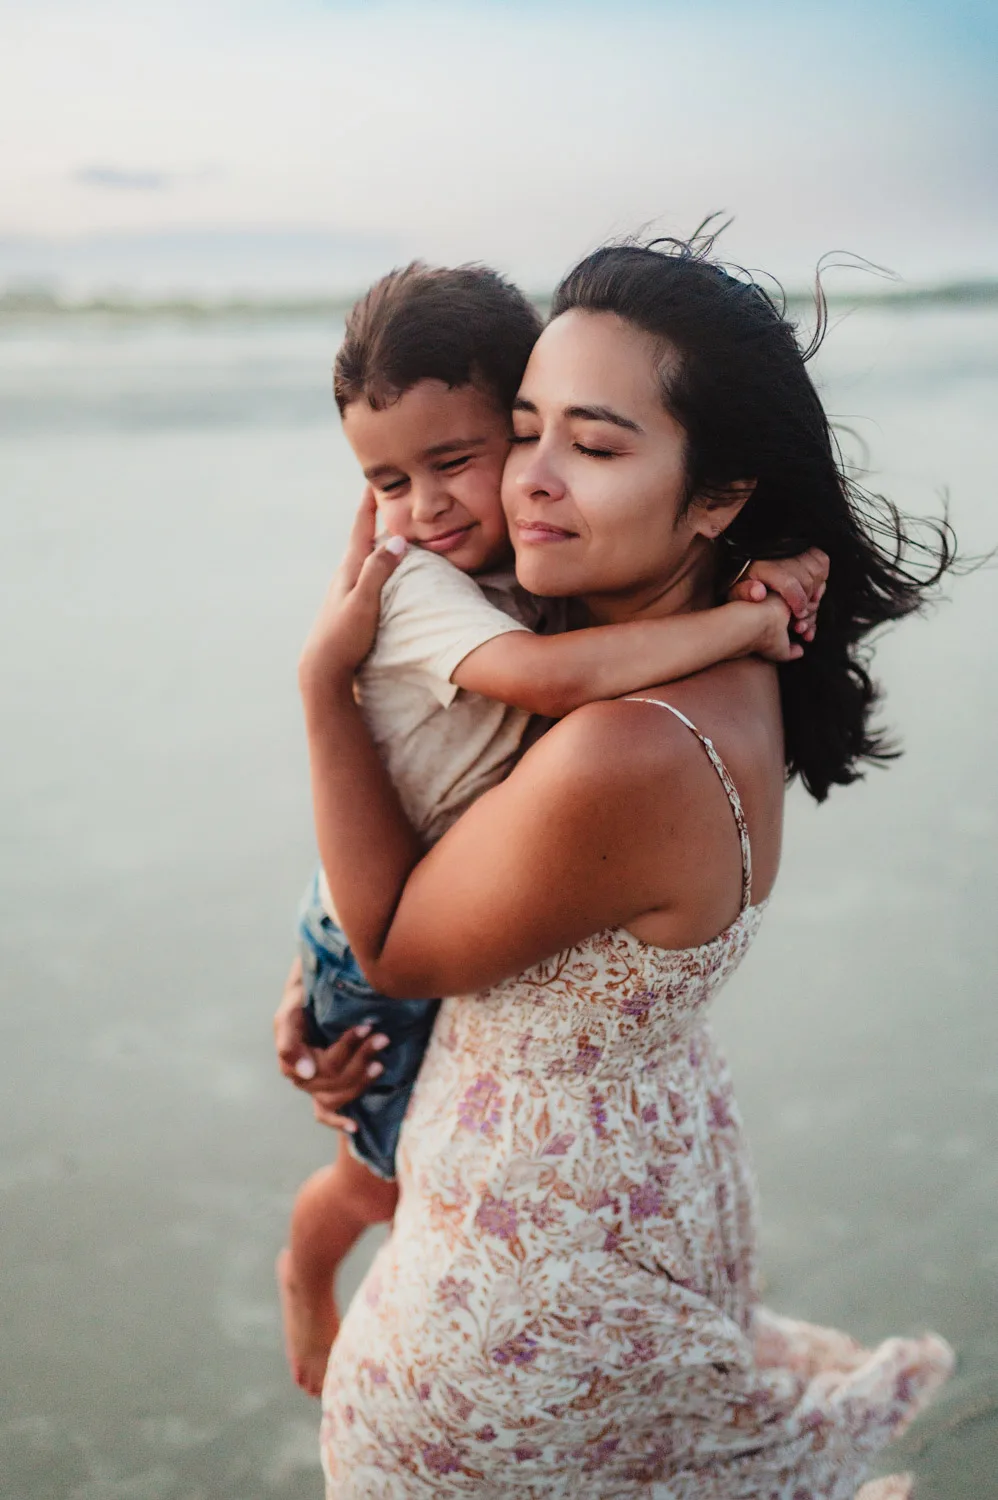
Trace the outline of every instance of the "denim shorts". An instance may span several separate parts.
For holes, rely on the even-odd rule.
[[[356,1122],[356,1132],[347,1137],[351,1152],[379,1177],[390,1180],[395,1178],[395,1153],[401,1125],[440,1004],[439,1000],[394,1000],[381,995],[371,987],[360,968],[343,933],[321,905],[317,874],[307,889],[299,910],[298,937],[302,962],[307,1039],[312,1047],[328,1047],[350,1028],[367,1022],[390,1039],[390,1044],[378,1057],[384,1071],[358,1098],[338,1111]]]

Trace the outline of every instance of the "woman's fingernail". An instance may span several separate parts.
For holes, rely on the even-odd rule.
[[[375,1037],[371,1045],[373,1050],[382,1050],[390,1044],[390,1040],[388,1036],[380,1035]]]
[[[394,556],[402,556],[407,550],[407,543],[406,539],[400,536],[391,536],[384,545],[384,550]]]
[[[384,1070],[383,1065],[378,1062],[373,1062],[366,1068],[366,1077],[373,1079],[380,1075]]]
[[[372,1023],[367,1022],[360,1025],[355,1028],[355,1036],[362,1038],[366,1037],[372,1031]]]
[[[314,1059],[310,1056],[306,1055],[299,1058],[294,1065],[294,1072],[301,1080],[312,1080],[316,1075],[316,1065]]]

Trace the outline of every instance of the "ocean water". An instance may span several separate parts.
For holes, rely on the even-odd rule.
[[[295,682],[296,653],[360,492],[330,401],[330,367],[338,326],[304,319],[197,322],[62,317],[0,324],[0,631],[2,635],[0,1129],[0,1473],[11,1500],[318,1500],[317,1408],[289,1384],[272,1274],[294,1188],[332,1144],[275,1070],[268,1024],[291,952],[293,908],[314,856]],[[995,950],[998,724],[995,572],[954,581],[948,602],[885,638],[876,659],[906,757],[818,808],[792,793],[782,876],[759,943],[717,1007],[762,1180],[767,1297],[776,1307],[847,1327],[865,1340],[932,1325],[958,1347],[960,1373],[891,1460],[921,1475],[923,1500],[980,1500],[998,1493],[998,1020]],[[911,510],[933,510],[945,485],[967,550],[998,544],[998,473],[991,442],[998,402],[998,308],[859,311],[833,328],[819,367],[828,406],[868,444],[877,482]],[[343,1278],[348,1297],[374,1241],[367,1241]]]

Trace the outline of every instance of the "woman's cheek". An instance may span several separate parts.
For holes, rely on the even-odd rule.
[[[523,461],[522,449],[515,446],[510,449],[501,472],[500,481],[500,490],[502,506],[507,513],[511,513],[515,506],[518,495],[518,481]]]

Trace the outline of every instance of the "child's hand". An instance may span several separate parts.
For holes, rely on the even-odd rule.
[[[345,555],[335,574],[304,645],[299,664],[299,680],[304,692],[309,687],[326,688],[333,679],[351,677],[372,647],[378,627],[381,587],[394,570],[407,547],[404,539],[393,537],[382,545],[375,547],[376,506],[373,493],[368,486],[356,516]]]
[[[753,612],[759,615],[759,632],[754,651],[768,661],[784,663],[796,660],[804,655],[804,646],[798,641],[792,641],[789,634],[791,610],[778,593],[772,592],[758,603],[753,605]]]
[[[791,559],[753,561],[746,573],[729,591],[729,599],[760,602],[766,599],[766,591],[778,595],[786,605],[794,618],[794,632],[808,642],[814,640],[818,607],[824,594],[829,571],[829,558],[821,549],[811,548],[806,552]]]

